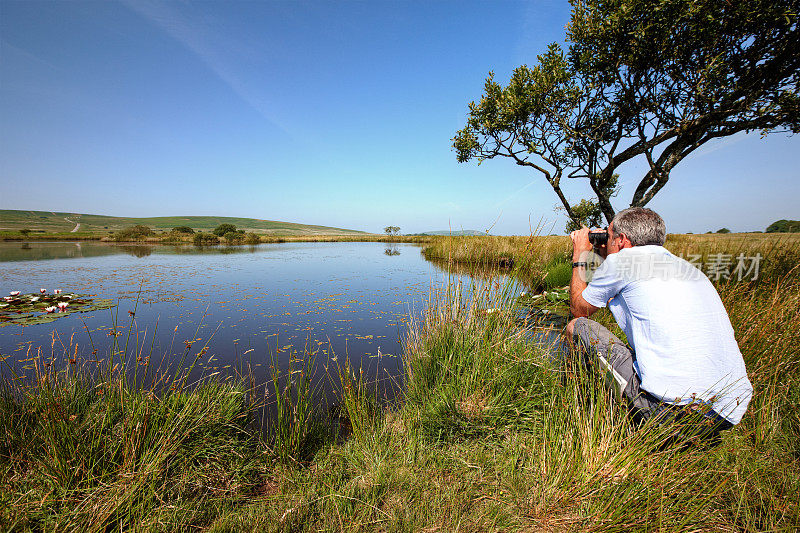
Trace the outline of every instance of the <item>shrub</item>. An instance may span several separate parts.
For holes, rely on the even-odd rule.
[[[114,233],[114,239],[117,241],[128,241],[143,240],[146,238],[154,235],[153,230],[147,226],[139,224],[121,230]]]
[[[259,235],[251,232],[246,234],[244,239],[244,243],[252,245],[258,244],[262,241],[261,240]]]
[[[230,231],[226,233],[225,232],[224,237],[225,241],[229,244],[240,244],[244,239],[244,232]]]
[[[219,240],[217,236],[209,233],[199,232],[194,234],[193,240],[193,244],[197,246],[210,245],[218,244]]]
[[[732,233],[730,232],[732,231],[727,228],[722,228],[718,230],[715,232],[719,234],[723,234]]]
[[[194,230],[190,227],[186,226],[178,226],[173,228],[172,227],[172,231],[177,233],[188,234],[195,234]]]
[[[237,230],[235,225],[227,223],[218,225],[213,231],[213,234],[219,237],[223,237],[227,233],[232,232],[236,232]]]

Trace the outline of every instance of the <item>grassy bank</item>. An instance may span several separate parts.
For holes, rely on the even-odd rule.
[[[754,398],[742,423],[724,435],[720,446],[710,449],[664,445],[672,428],[635,427],[601,384],[570,362],[557,364],[514,326],[511,310],[518,288],[490,283],[473,288],[452,286],[410,330],[404,344],[404,396],[392,409],[380,404],[357,370],[344,366],[333,374],[341,393],[333,421],[342,428],[337,437],[309,420],[306,381],[275,381],[268,402],[283,401],[275,427],[263,439],[254,418],[258,395],[247,381],[228,383],[213,380],[194,388],[169,390],[157,396],[123,379],[92,379],[70,371],[49,374],[27,389],[8,381],[0,411],[0,523],[19,530],[183,529],[293,531],[341,530],[432,531],[542,530],[549,531],[791,531],[800,525],[800,362],[796,356],[800,340],[800,269],[778,257],[793,255],[793,244],[768,241],[755,252],[768,254],[760,281],[719,284],[719,292],[728,310],[755,389]],[[562,252],[563,241],[551,241],[554,254],[531,267],[539,268]],[[708,251],[708,243],[690,237],[685,246]],[[734,241],[724,251],[741,249]]]
[[[423,255],[428,259],[450,268],[459,268],[463,270],[507,267],[529,285],[543,287],[564,285],[569,282],[572,244],[568,236],[538,236],[534,235],[527,237],[478,236],[462,237],[435,237],[423,246]],[[668,249],[701,267],[715,261],[726,261],[731,264],[729,270],[733,271],[736,266],[738,256],[742,255],[749,259],[759,254],[763,260],[760,264],[768,271],[783,272],[800,263],[800,234],[753,234],[669,234],[665,245]]]
[[[0,241],[87,241],[91,240],[95,241],[99,241],[103,239],[104,235],[95,233],[83,232],[50,232],[52,233],[38,232],[22,233],[18,231],[0,231]]]

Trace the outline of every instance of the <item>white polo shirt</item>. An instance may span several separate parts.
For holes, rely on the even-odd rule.
[[[703,273],[684,260],[672,254],[662,246],[648,245],[624,249],[609,256],[594,273],[591,281],[581,295],[587,302],[596,307],[608,306],[634,350],[636,359],[634,367],[641,381],[641,387],[655,397],[668,403],[683,404],[699,399],[712,404],[714,410],[733,424],[740,421],[752,396],[752,387],[727,313],[715,288]]]

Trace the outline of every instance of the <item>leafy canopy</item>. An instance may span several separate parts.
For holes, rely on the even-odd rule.
[[[230,232],[236,232],[237,230],[236,225],[228,223],[224,223],[219,225],[213,230],[213,234],[219,237],[223,237],[226,234]]]
[[[787,220],[783,219],[775,222],[769,225],[766,229],[766,233],[796,233],[800,232],[800,221],[794,220]]]
[[[615,213],[610,199],[615,193],[614,173],[627,162],[640,159],[647,166],[631,198],[630,206],[644,206],[667,184],[672,168],[706,142],[743,131],[800,132],[800,63],[798,26],[798,0],[757,0],[745,2],[718,0],[571,0],[573,11],[567,30],[567,48],[552,43],[533,68],[523,65],[515,69],[506,87],[497,83],[490,72],[480,101],[470,103],[467,124],[452,139],[458,162],[506,157],[543,175],[553,189],[571,220],[577,223],[581,217],[562,192],[563,177],[587,180],[600,210],[609,222]]]

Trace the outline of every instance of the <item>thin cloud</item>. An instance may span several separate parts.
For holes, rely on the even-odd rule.
[[[519,194],[533,185],[540,180],[535,179],[506,197],[505,199],[497,203],[493,207],[494,210],[502,206],[512,199],[519,195]]]
[[[700,157],[739,142],[747,138],[746,133],[740,133],[715,141],[705,144],[705,146],[697,151],[694,155],[696,157]]]
[[[230,57],[253,57],[258,53],[244,43],[231,39],[215,31],[206,21],[196,17],[191,17],[167,4],[149,0],[122,0],[123,4],[162,30],[168,35],[194,54],[222,81],[242,100],[255,110],[266,120],[289,136],[293,138],[289,131],[275,116],[268,103],[249,86],[232,67]]]

